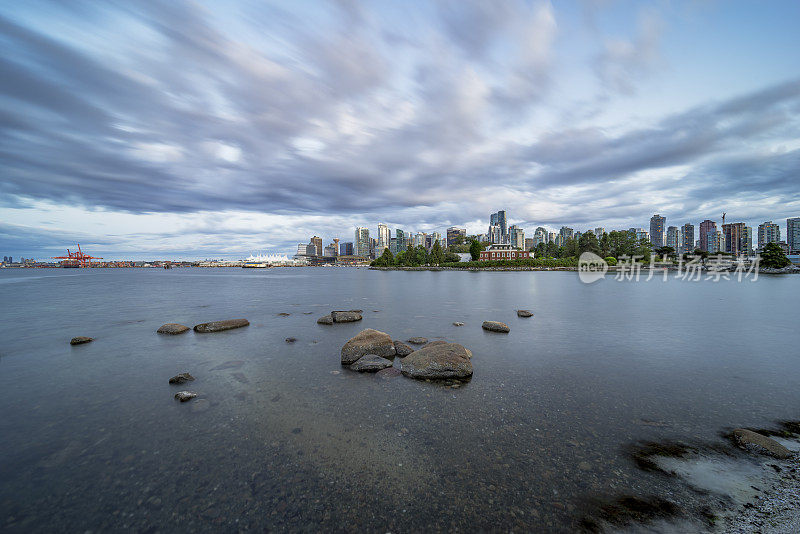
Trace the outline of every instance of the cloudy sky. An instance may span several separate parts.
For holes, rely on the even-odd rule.
[[[105,258],[177,258],[240,257],[258,251],[290,254],[313,234],[350,241],[356,225],[442,232],[450,225],[466,226],[470,233],[485,232],[490,212],[506,208],[511,221],[532,232],[536,226],[610,229],[647,226],[652,213],[666,214],[668,226],[722,217],[755,225],[769,219],[781,222],[800,213],[800,2],[790,1],[493,1],[188,2],[104,1],[26,2],[0,2],[0,253],[45,258],[77,243]]]

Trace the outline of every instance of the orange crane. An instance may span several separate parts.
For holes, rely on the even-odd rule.
[[[57,259],[66,260],[66,261],[61,262],[63,267],[91,267],[91,260],[96,259],[104,259],[101,257],[93,257],[82,252],[79,244],[77,244],[78,248],[78,252],[71,252],[67,249],[68,256],[54,257],[51,259]]]

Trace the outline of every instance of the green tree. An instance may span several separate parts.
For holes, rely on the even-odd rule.
[[[604,232],[602,236],[599,239],[599,245],[601,252],[601,256],[607,257],[610,253],[611,241],[607,232]]]
[[[479,261],[480,253],[482,249],[481,244],[476,240],[472,240],[469,248],[469,252],[471,256],[472,261]]]
[[[461,261],[461,257],[459,255],[448,250],[444,254],[444,262],[447,263],[456,263]]]
[[[464,236],[460,234],[458,234],[453,237],[452,242],[453,245],[460,245],[464,243]]]
[[[791,262],[777,243],[773,242],[766,244],[760,255],[760,264],[762,267],[773,268],[782,268],[788,266]]]
[[[573,238],[570,238],[565,241],[560,257],[564,258],[571,257],[575,257],[579,256],[578,248],[578,244],[577,240]]]
[[[391,252],[388,248],[383,251],[382,255],[371,263],[372,266],[387,267],[394,265],[394,259]]]
[[[414,265],[427,265],[429,262],[429,256],[427,250],[422,246],[418,245],[414,251],[415,255]]]
[[[595,254],[600,255],[601,252],[598,240],[596,236],[593,232],[586,232],[579,237],[578,244],[578,255],[582,254],[585,252],[590,252]]]
[[[438,240],[437,239],[432,246],[429,258],[429,262],[433,265],[437,265],[441,264],[444,260],[444,255],[442,249]]]

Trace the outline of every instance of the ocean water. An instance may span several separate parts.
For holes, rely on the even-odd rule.
[[[611,496],[665,494],[681,499],[673,480],[637,469],[628,451],[637,441],[718,441],[721,430],[741,426],[765,427],[779,420],[800,419],[800,357],[797,315],[800,276],[761,276],[757,282],[615,281],[612,276],[592,285],[581,284],[575,272],[385,272],[354,268],[192,269],[0,270],[0,530],[12,532],[95,531],[175,532],[256,530],[400,532],[498,530],[573,531],[592,500]],[[403,340],[415,335],[461,343],[473,352],[474,377],[460,386],[355,373],[341,367],[339,353],[346,340],[368,326]],[[155,331],[163,322],[196,323],[239,317],[249,318],[250,327],[214,334],[157,335]],[[363,322],[328,326],[315,324],[330,309],[363,309]],[[511,334],[487,333],[479,327],[484,320],[505,321]],[[168,377],[188,371],[197,379],[183,386],[168,385]],[[180,388],[195,391],[199,397],[182,405],[172,397]],[[69,339],[80,334],[97,338],[89,345],[69,346]],[[517,318],[519,308],[533,310],[533,319]]]

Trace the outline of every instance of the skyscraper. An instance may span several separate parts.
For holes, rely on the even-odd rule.
[[[499,244],[503,242],[502,231],[500,225],[496,224],[490,224],[488,231],[488,238],[490,244]]]
[[[370,254],[370,242],[369,229],[364,227],[357,227],[355,231],[354,248],[355,255],[359,256],[368,257]]]
[[[723,224],[722,231],[725,237],[725,252],[731,253],[732,255],[737,256],[748,253],[746,249],[746,239],[747,235],[745,223],[742,222],[738,223],[731,223]]]
[[[650,241],[654,247],[663,247],[665,244],[665,232],[664,234],[666,218],[659,215],[660,214],[655,214],[650,220]]]
[[[574,229],[564,226],[562,226],[559,232],[560,246],[564,244],[568,239],[574,238]]]
[[[682,226],[683,238],[684,246],[682,252],[687,254],[691,254],[694,250],[695,242],[694,225],[687,223]]]
[[[538,227],[534,233],[534,237],[533,246],[536,247],[540,243],[548,243],[548,234],[547,230],[543,227]]]
[[[525,245],[524,230],[516,225],[509,226],[509,243],[516,248],[521,250],[525,250]]]
[[[490,229],[489,233],[491,236],[491,226],[499,226],[500,232],[500,240],[495,243],[508,243],[508,231],[506,213],[504,210],[501,210],[496,213],[490,214]]]
[[[771,222],[773,221],[768,221],[758,225],[758,248],[763,249],[766,244],[773,242],[777,243],[780,242],[780,226]]]
[[[787,232],[786,241],[791,253],[800,253],[800,217],[796,217],[794,218],[787,218]]]
[[[396,235],[396,244],[397,252],[402,252],[407,250],[407,244],[406,239],[407,239],[406,235],[404,231],[400,229],[396,229],[395,233]]]
[[[310,244],[314,246],[316,256],[323,256],[323,246],[322,239],[317,236],[313,236],[310,241]]]
[[[602,227],[598,227],[594,229],[594,233],[599,240],[605,232],[605,229]]]
[[[709,251],[708,235],[716,232],[716,222],[709,220],[705,220],[699,224],[699,232],[700,250],[705,251]]]
[[[387,225],[383,223],[378,223],[378,229],[376,254],[381,255],[385,249],[389,247],[390,241],[390,231]]]
[[[447,246],[449,247],[454,245],[459,235],[462,239],[466,237],[466,229],[454,227],[448,228],[446,233],[447,239]]]
[[[350,256],[354,255],[354,246],[353,242],[344,242],[339,245],[340,255],[345,256]]]
[[[683,247],[683,238],[682,234],[681,229],[675,226],[670,226],[667,228],[666,241],[666,246],[672,248],[676,253],[680,253],[680,252]]]

